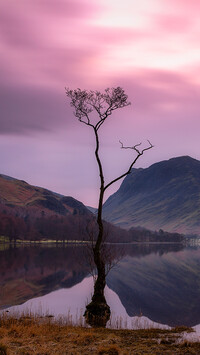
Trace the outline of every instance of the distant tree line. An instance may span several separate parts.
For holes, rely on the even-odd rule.
[[[82,240],[86,238],[86,231],[84,234],[84,229],[89,221],[89,217],[84,216],[75,211],[71,214],[64,216],[57,214],[49,214],[44,212],[46,211],[41,211],[38,217],[38,213],[34,213],[34,209],[16,208],[10,208],[4,205],[4,208],[0,210],[0,235],[4,236],[9,238],[10,242],[14,242],[18,239],[23,240],[34,240],[36,241],[44,239],[63,240],[61,241],[70,240]]]
[[[95,236],[97,227],[95,217],[92,215],[81,215],[78,210],[74,210],[71,214],[64,216],[57,214],[48,213],[48,211],[39,211],[33,208],[11,207],[4,205],[0,205],[0,236],[8,237],[10,242],[16,242],[17,239],[38,241],[44,239],[52,239],[58,241],[79,240],[86,240],[93,241],[93,236]],[[177,233],[169,233],[162,230],[156,231],[152,231],[141,228],[132,228],[129,230],[125,230],[105,222],[104,221],[105,237],[107,242],[156,242],[181,242],[184,238],[183,236]]]
[[[140,242],[145,240],[147,242],[180,242],[184,240],[184,236],[178,233],[171,233],[164,231],[161,229],[158,231],[152,231],[142,228],[138,228],[132,228],[128,231],[131,235],[132,241]]]

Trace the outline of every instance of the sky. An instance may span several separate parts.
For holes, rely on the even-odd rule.
[[[101,155],[107,182],[127,170],[134,156],[134,152],[120,149],[119,139],[128,147],[141,142],[145,148],[148,138],[155,147],[141,157],[135,167],[147,167],[153,163],[177,156],[188,155],[200,160],[200,89],[200,0],[78,0],[0,0],[0,162],[1,166],[0,173],[22,179],[33,185],[42,186],[59,193],[71,196],[88,205],[97,206],[99,183],[99,177],[94,155],[94,136],[91,129],[77,120],[65,94],[65,87],[104,91],[108,87],[122,86],[129,98],[130,106],[115,111],[103,125],[100,132],[101,146]],[[109,190],[106,198],[120,186],[119,182]]]

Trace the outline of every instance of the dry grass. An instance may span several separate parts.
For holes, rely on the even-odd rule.
[[[53,323],[52,318],[30,317],[20,317],[22,318],[6,317],[5,315],[0,318],[0,355],[37,355],[44,355],[85,354],[107,354],[111,355],[130,354],[174,354],[191,354],[200,355],[200,343],[194,343],[184,342],[181,344],[175,344],[179,333],[187,329],[179,328],[172,330],[151,329],[145,330],[128,330],[96,329],[81,327],[74,327],[66,325],[62,322]]]

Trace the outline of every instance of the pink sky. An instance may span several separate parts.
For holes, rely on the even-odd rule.
[[[0,92],[0,149],[1,173],[22,179],[32,184],[46,187],[57,192],[72,196],[88,204],[95,206],[97,201],[98,187],[98,174],[93,152],[94,138],[89,128],[76,121],[65,95],[64,87],[103,90],[107,87],[122,86],[128,95],[132,105],[115,113],[101,129],[102,153],[107,180],[115,177],[127,168],[132,158],[131,152],[120,150],[119,138],[128,146],[148,139],[156,146],[141,158],[136,167],[146,167],[155,162],[176,156],[187,155],[200,159],[200,119],[200,23],[199,19],[200,7],[200,0],[100,0],[0,0]]]

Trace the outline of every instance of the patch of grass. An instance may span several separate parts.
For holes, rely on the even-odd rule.
[[[187,341],[177,344],[176,339],[184,331],[183,328],[176,328],[172,330],[151,329],[129,330],[119,329],[117,330],[100,328],[96,329],[77,326],[78,327],[72,327],[62,320],[56,321],[50,317],[24,316],[19,318],[3,314],[0,318],[0,329],[1,349],[7,351],[0,353],[0,355],[43,354],[49,355],[74,354],[124,355],[135,354],[167,354],[171,355],[200,354],[200,343],[191,343]],[[188,328],[184,328],[186,332]]]
[[[110,355],[116,355],[120,354],[120,348],[118,346],[114,345],[109,345],[111,346],[103,347],[105,346],[100,346],[98,349],[98,354],[101,355],[105,354]]]
[[[173,333],[178,332],[178,333],[185,332],[189,333],[194,332],[194,329],[190,328],[191,327],[182,326],[179,326],[172,328],[171,332],[172,331]]]

